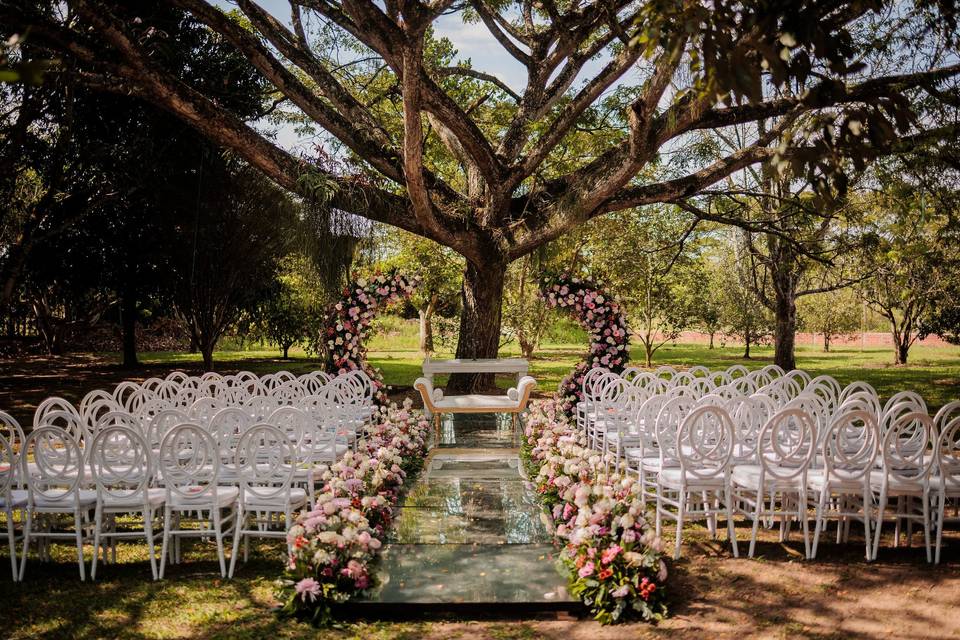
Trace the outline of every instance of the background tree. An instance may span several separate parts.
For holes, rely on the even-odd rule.
[[[860,328],[862,313],[861,300],[852,287],[848,287],[804,297],[798,302],[800,326],[813,333],[822,335],[824,352],[829,352],[832,341],[840,337],[853,334]]]
[[[304,162],[267,139],[207,90],[180,76],[162,55],[167,36],[131,2],[91,0],[31,4],[3,0],[0,11],[6,34],[26,31],[64,60],[62,71],[104,89],[142,96],[178,115],[285,187],[307,197],[322,183],[335,208],[404,229],[453,249],[465,257],[459,357],[492,357],[498,352],[506,265],[597,216],[694,196],[743,167],[777,156],[820,165],[883,152],[900,135],[923,129],[925,122],[911,118],[911,97],[921,96],[951,104],[960,67],[944,63],[938,53],[955,38],[954,6],[950,3],[838,2],[701,4],[652,1],[564,5],[476,0],[453,8],[450,3],[292,2],[290,23],[283,23],[251,0],[238,0],[242,21],[201,0],[172,0],[241,53],[300,114],[336,139],[346,172],[317,158]],[[501,47],[527,70],[526,84],[520,91],[460,59],[432,37],[433,20],[453,10],[482,23]],[[754,130],[738,151],[696,164],[660,151],[680,148],[700,130],[761,121],[781,117],[776,127]],[[572,158],[564,142],[580,127],[592,127],[599,143]],[[817,114],[816,125],[781,149],[781,132],[803,114]],[[489,376],[454,377],[453,388],[489,384]],[[882,39],[876,26],[887,24],[890,10],[898,13],[897,30]],[[904,52],[914,56],[916,72],[900,72]],[[771,98],[763,95],[765,84],[786,89]],[[859,128],[848,128],[847,110],[855,111]]]
[[[382,265],[383,271],[395,271],[404,275],[417,278],[418,284],[410,298],[410,303],[417,311],[419,319],[419,349],[425,355],[432,353],[435,347],[433,326],[434,316],[440,307],[448,308],[457,304],[462,270],[462,259],[452,251],[432,241],[409,233],[392,230],[382,235],[389,256]]]
[[[205,370],[213,370],[213,352],[219,340],[244,310],[252,312],[268,297],[281,259],[289,251],[292,240],[299,230],[296,205],[283,191],[270,183],[255,170],[239,160],[211,153],[207,155],[196,176],[198,198],[196,203],[184,204],[178,193],[166,194],[180,219],[184,221],[185,233],[192,241],[182,243],[174,255],[174,299],[177,309],[202,355]]]
[[[289,350],[292,346],[305,343],[320,326],[323,320],[324,300],[321,294],[323,289],[314,265],[309,258],[294,251],[279,260],[277,276],[272,290],[257,311],[256,316],[260,335],[268,339],[281,348],[284,360],[289,358]]]
[[[654,353],[662,346],[677,338],[692,322],[695,292],[688,275],[693,254],[690,245],[696,221],[675,207],[666,206],[637,212],[615,213],[591,225],[588,263],[591,269],[620,299],[630,318],[631,333],[644,348],[646,366],[651,366]]]
[[[718,257],[718,267],[714,272],[717,277],[714,286],[722,293],[721,298],[723,313],[724,333],[728,336],[735,338],[744,344],[744,359],[751,358],[751,347],[767,341],[773,333],[773,322],[768,310],[756,296],[753,284],[753,271],[746,255],[747,250],[735,232],[731,233],[727,250]]]

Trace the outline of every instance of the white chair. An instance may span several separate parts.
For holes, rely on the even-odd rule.
[[[19,579],[23,580],[31,542],[35,539],[46,541],[61,539],[73,539],[76,544],[79,569],[81,580],[85,580],[85,568],[83,556],[83,542],[89,538],[91,526],[89,515],[96,502],[95,491],[81,490],[80,485],[85,466],[83,453],[74,438],[64,429],[54,426],[41,426],[34,429],[26,438],[24,451],[21,456],[21,469],[27,485],[26,519],[23,532],[23,545]],[[73,532],[62,532],[45,527],[34,530],[37,520],[58,515],[73,515]],[[32,453],[33,464],[28,467],[26,462]]]
[[[19,460],[10,442],[3,433],[0,433],[0,507],[5,517],[5,525],[10,557],[12,577],[13,581],[17,582],[19,578],[16,549],[16,523],[13,513],[21,511],[26,505],[27,501],[26,491],[14,489],[17,479],[16,468]]]
[[[838,415],[833,419],[821,441],[822,468],[808,470],[808,487],[818,497],[815,515],[816,521],[813,544],[810,557],[816,558],[820,536],[825,528],[827,518],[834,517],[838,520],[838,543],[847,524],[852,517],[861,520],[864,526],[866,545],[865,556],[868,561],[872,559],[871,536],[871,511],[873,500],[873,493],[870,486],[870,474],[878,454],[880,436],[875,414],[866,410],[850,410]]]
[[[187,529],[181,527],[184,517],[194,513],[203,524],[210,523],[216,541],[221,577],[227,577],[223,538],[235,524],[236,506],[240,489],[232,486],[219,486],[220,457],[216,444],[210,434],[197,424],[186,423],[176,426],[165,435],[160,446],[159,469],[166,491],[164,507],[164,520],[163,539],[159,577],[164,578],[170,540],[175,538],[174,558],[177,563],[181,560],[180,541],[183,537],[201,537],[210,535],[207,528]],[[204,518],[203,513],[210,513],[209,518]],[[228,515],[221,514],[225,509]]]
[[[883,468],[872,472],[870,481],[872,490],[879,492],[879,504],[873,544],[873,558],[876,559],[883,522],[889,499],[893,497],[897,498],[894,516],[896,523],[894,546],[899,545],[900,522],[905,520],[909,523],[919,521],[923,523],[927,561],[932,563],[930,503],[930,480],[932,465],[936,458],[934,448],[938,440],[932,418],[926,412],[916,411],[900,415],[888,428],[883,437],[881,448]],[[913,510],[914,498],[920,501],[919,514]]]
[[[733,549],[734,558],[739,556],[734,528],[730,475],[730,463],[734,442],[734,432],[731,418],[721,407],[701,406],[692,410],[679,427],[674,444],[669,448],[660,440],[660,452],[672,449],[678,457],[679,467],[662,468],[658,474],[657,503],[658,520],[662,518],[675,519],[677,523],[674,559],[679,559],[682,541],[683,521],[693,518],[715,520],[718,514],[723,514],[727,520],[728,537]],[[716,535],[716,524],[711,528]],[[672,512],[668,506],[677,510]]]
[[[214,415],[220,410],[225,408],[226,404],[219,398],[215,397],[201,396],[196,399],[190,406],[187,412],[191,419],[204,425],[208,424]]]
[[[165,499],[165,491],[160,488],[151,488],[153,477],[152,452],[146,439],[133,427],[114,424],[100,429],[91,446],[91,469],[96,487],[96,506],[94,520],[94,551],[90,578],[96,580],[97,569],[101,546],[106,560],[108,548],[113,550],[113,562],[116,562],[116,541],[121,539],[144,538],[147,544],[153,580],[158,578],[155,548],[154,519]],[[141,530],[117,530],[116,517],[121,514],[139,513],[142,521]]]
[[[297,458],[293,443],[286,434],[276,427],[265,424],[258,424],[249,428],[243,435],[238,446],[235,463],[240,480],[240,490],[237,514],[237,523],[233,540],[233,548],[228,577],[233,578],[241,540],[244,544],[244,563],[248,558],[249,541],[250,537],[263,537],[286,538],[286,531],[293,521],[293,512],[307,505],[307,495],[304,489],[291,486],[297,463]],[[273,531],[269,526],[278,521],[274,516],[283,515],[283,529]],[[288,554],[293,551],[288,540]]]
[[[937,445],[935,450],[937,458],[936,464],[937,472],[936,477],[931,479],[932,490],[936,492],[936,532],[934,563],[939,565],[943,529],[945,522],[945,512],[947,500],[960,500],[960,416],[953,419],[941,429]]]
[[[809,558],[811,552],[808,526],[807,471],[817,452],[817,428],[813,418],[800,408],[787,408],[773,415],[760,429],[756,442],[756,464],[734,465],[731,474],[732,486],[737,502],[746,504],[752,516],[752,531],[748,555],[753,558],[761,519],[781,517],[780,541],[784,543],[789,533],[789,524],[793,517],[800,521],[803,533],[805,557]]]
[[[947,426],[960,416],[960,400],[955,400],[947,403],[934,415],[934,423],[938,433],[943,433],[947,428]]]
[[[228,407],[216,412],[206,427],[208,432],[212,437],[216,445],[220,463],[219,480],[222,484],[235,485],[238,481],[238,472],[235,466],[236,453],[238,444],[243,433],[250,425],[254,423],[247,410],[234,407]]]

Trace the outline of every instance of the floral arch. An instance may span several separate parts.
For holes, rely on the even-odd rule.
[[[547,277],[541,282],[540,296],[550,308],[560,308],[577,320],[590,336],[590,349],[583,362],[579,363],[571,373],[560,382],[559,390],[561,407],[568,415],[572,413],[577,402],[583,399],[583,382],[585,374],[592,368],[604,367],[616,373],[622,372],[629,359],[628,349],[629,337],[628,325],[620,303],[601,284],[565,274],[558,277]]]
[[[383,406],[387,399],[383,377],[379,370],[372,367],[367,363],[365,342],[370,333],[370,325],[380,309],[410,296],[416,285],[416,280],[396,273],[385,275],[380,274],[367,278],[357,279],[344,289],[342,298],[332,306],[326,317],[324,333],[325,369],[333,375],[359,369],[367,373],[374,383],[374,399]]]

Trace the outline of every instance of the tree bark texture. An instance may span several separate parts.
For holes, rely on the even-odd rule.
[[[465,269],[461,294],[462,298],[462,310],[456,358],[463,359],[496,358],[499,348],[502,316],[501,311],[507,262],[496,259],[479,264],[468,261]],[[494,374],[453,374],[447,387],[453,392],[468,393],[490,389],[494,384]]]

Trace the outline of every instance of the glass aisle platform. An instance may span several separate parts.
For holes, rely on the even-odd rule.
[[[572,605],[565,580],[556,569],[556,551],[552,544],[546,515],[538,504],[534,487],[521,476],[517,434],[510,419],[491,415],[463,414],[444,418],[438,443],[434,446],[419,477],[401,504],[379,564],[380,585],[367,601],[372,604],[500,605],[528,603],[533,608],[559,609]]]

